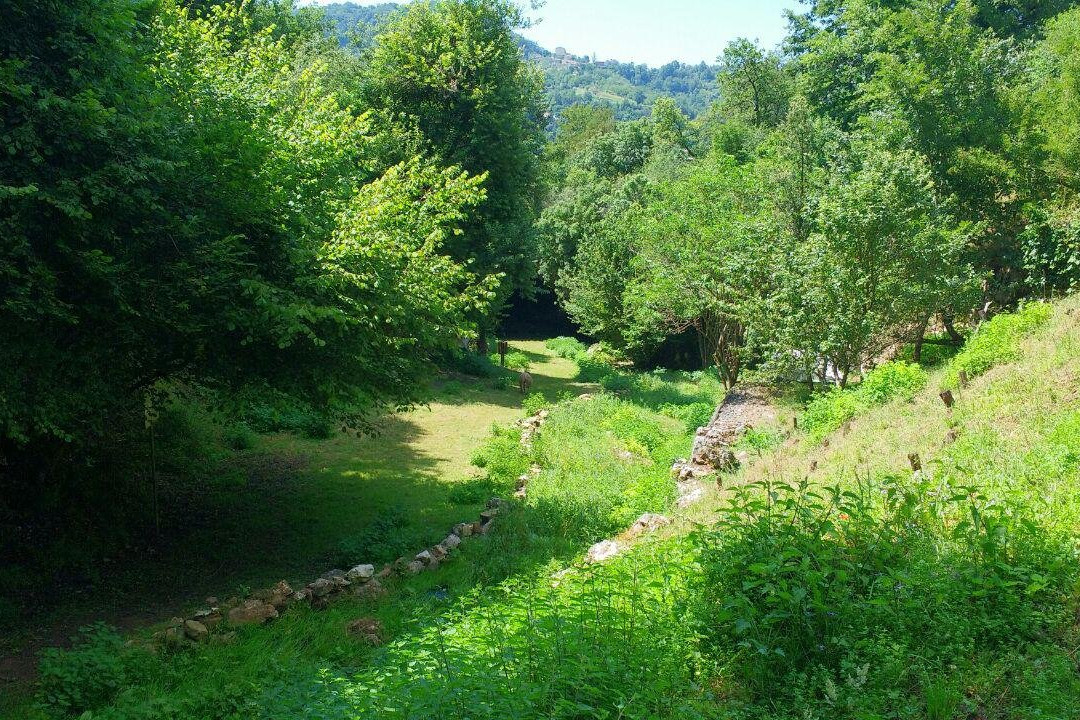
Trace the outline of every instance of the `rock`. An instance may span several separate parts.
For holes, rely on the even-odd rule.
[[[436,562],[440,562],[446,558],[449,553],[447,549],[440,545],[436,545],[429,549],[429,552]]]
[[[334,581],[325,577],[321,577],[311,583],[307,587],[313,599],[326,597],[336,590],[336,585]]]
[[[213,607],[217,606],[219,603],[217,596],[212,596],[205,599],[205,601],[207,606]]]
[[[251,595],[252,598],[260,600],[268,604],[272,605],[279,610],[283,609],[292,601],[293,591],[286,581],[282,580],[272,587],[254,591]]]
[[[424,563],[418,560],[415,560],[408,563],[406,567],[406,572],[410,574],[414,575],[418,574],[423,571],[425,567]]]
[[[373,565],[369,564],[360,564],[349,570],[346,574],[346,579],[351,582],[366,581],[374,577],[375,573],[375,569]]]
[[[175,648],[181,647],[186,644],[186,637],[182,628],[180,627],[171,627],[164,631],[163,637],[165,645]]]
[[[530,474],[523,474],[517,478],[515,489],[520,490],[526,486],[531,478]]]
[[[436,559],[433,555],[430,550],[423,550],[415,556],[415,561],[419,561],[425,565],[428,565],[436,561]]]
[[[527,498],[527,488],[523,486],[514,491],[514,498],[518,500],[523,500]]]
[[[946,445],[952,444],[958,440],[960,436],[960,432],[957,428],[953,428],[948,431],[945,436],[944,443]]]
[[[394,570],[398,572],[404,572],[409,564],[410,560],[403,556],[395,560],[393,564]]]
[[[671,520],[667,517],[660,514],[646,513],[639,517],[626,533],[627,537],[633,538],[649,532],[653,532],[659,528],[670,524]]]
[[[331,582],[335,588],[339,589],[343,587],[347,587],[350,583],[344,571],[337,569],[335,569],[323,574],[319,579],[322,580],[327,580]]]
[[[541,420],[546,420],[550,415],[550,411],[545,409],[538,411],[537,417]]]
[[[449,535],[442,541],[441,545],[449,550],[457,549],[462,543],[462,539],[457,535],[453,533]]]
[[[494,497],[489,500],[486,506],[488,510],[497,510],[506,506],[507,502],[503,499],[498,497]]]
[[[676,505],[682,509],[690,506],[699,502],[703,499],[705,492],[703,487],[690,487],[681,493]]]
[[[481,512],[480,517],[480,524],[483,526],[490,524],[493,519],[499,514],[499,510],[495,508]]]
[[[614,557],[619,553],[621,549],[618,543],[613,540],[606,540],[595,544],[589,548],[586,557],[586,561],[592,563],[602,562]]]
[[[187,638],[195,642],[203,642],[209,637],[209,630],[203,623],[196,620],[186,620],[183,627],[184,634]]]
[[[263,624],[278,617],[278,612],[274,606],[257,599],[250,599],[238,606],[231,609],[228,614],[228,621],[230,625],[236,626],[254,624]]]
[[[373,579],[363,584],[355,586],[353,590],[354,595],[360,598],[367,599],[376,599],[385,596],[387,592],[378,579]]]
[[[473,526],[472,523],[459,523],[453,527],[453,533],[457,535],[461,538],[465,538],[472,535]]]
[[[384,629],[381,623],[377,619],[369,618],[361,618],[349,622],[346,627],[346,631],[349,635],[356,636],[360,638],[369,645],[376,646],[381,645],[384,641]]]
[[[376,576],[379,579],[384,579],[388,578],[392,576],[394,572],[394,568],[391,564],[387,564],[380,570]]]

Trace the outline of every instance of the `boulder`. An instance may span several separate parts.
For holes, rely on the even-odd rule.
[[[346,579],[352,582],[363,582],[369,580],[375,576],[375,569],[373,565],[369,564],[360,564],[349,570],[346,574]]]
[[[481,512],[480,517],[480,524],[483,526],[489,525],[494,518],[498,515],[499,511],[500,510],[492,508]]]
[[[181,647],[186,644],[186,637],[182,627],[171,627],[164,631],[163,637],[165,645],[175,648]]]
[[[254,591],[251,595],[252,598],[260,600],[275,607],[280,610],[284,609],[291,601],[294,593],[292,589],[286,581],[282,580],[272,587]]]
[[[586,557],[586,562],[595,563],[602,562],[614,557],[621,551],[620,545],[615,540],[606,540],[595,544],[589,548]]]
[[[472,523],[459,523],[453,527],[453,533],[462,538],[471,537],[473,528]]]
[[[488,525],[484,525],[482,522],[479,521],[472,523],[471,528],[472,526],[471,535],[482,535],[486,533],[490,526]]]
[[[231,609],[228,614],[228,621],[230,625],[237,626],[255,624],[263,624],[278,617],[278,612],[274,606],[260,600],[252,598],[238,606]]]
[[[206,641],[209,635],[209,630],[203,623],[196,620],[189,619],[185,621],[183,626],[184,634],[189,640],[196,642],[202,642]]]
[[[425,567],[425,563],[419,560],[415,560],[408,563],[405,570],[409,574],[414,575],[418,574],[423,571]]]
[[[430,550],[423,550],[415,556],[415,561],[418,561],[425,565],[429,565],[437,561],[436,559]]]
[[[462,539],[456,534],[452,533],[445,538],[440,545],[451,551],[458,548],[462,544]]]

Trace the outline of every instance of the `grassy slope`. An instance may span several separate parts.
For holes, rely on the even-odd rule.
[[[762,480],[797,482],[807,477],[817,484],[850,483],[856,475],[908,475],[908,453],[919,452],[926,470],[955,484],[976,484],[989,494],[1022,498],[1049,528],[1080,538],[1080,496],[1074,491],[1080,472],[1076,436],[1080,429],[1080,297],[1059,304],[1050,323],[1023,343],[1023,360],[992,369],[959,394],[957,407],[947,412],[937,395],[945,371],[933,373],[928,387],[911,402],[896,402],[865,412],[820,444],[810,444],[801,433],[790,433],[782,447],[755,460],[694,508],[678,513],[675,525],[641,543],[620,560],[552,583],[550,573],[572,562],[587,538],[566,542],[536,532],[564,520],[558,488],[592,480],[581,475],[590,457],[609,464],[612,452],[629,446],[618,428],[652,423],[668,432],[651,462],[664,463],[672,449],[689,442],[666,421],[640,405],[628,418],[615,404],[602,412],[575,404],[559,409],[540,449],[552,482],[538,485],[555,503],[534,497],[491,537],[468,545],[461,559],[436,572],[401,582],[391,600],[372,606],[346,600],[319,614],[297,608],[269,628],[246,631],[236,646],[202,649],[196,658],[176,657],[126,699],[126,708],[143,700],[181,697],[217,706],[236,681],[251,678],[271,693],[259,703],[321,717],[355,717],[372,690],[387,701],[472,703],[483,694],[494,718],[520,707],[547,708],[545,716],[576,717],[586,705],[609,708],[622,701],[628,717],[711,717],[717,708],[697,697],[695,640],[679,619],[693,566],[680,556],[681,536],[696,523],[711,523],[734,486]],[[1034,709],[1041,699],[1021,696],[1028,675],[990,664],[968,679],[964,694],[981,701],[979,717],[1075,717],[1059,710],[1080,694],[1076,678],[1047,680],[1057,696],[1047,701],[1051,716]],[[393,640],[388,650],[372,652],[343,637],[343,624],[360,613],[383,619]],[[1080,630],[1064,628],[1051,641],[1068,653]],[[709,682],[718,697],[746,698],[745,691]],[[915,698],[928,689],[907,686],[896,689]],[[598,426],[615,417],[621,422],[610,433]],[[778,425],[789,429],[792,412],[784,412]],[[644,623],[638,604],[649,598]],[[566,618],[574,618],[575,633],[566,631]],[[959,433],[956,442],[945,442],[950,429]],[[619,657],[634,661],[632,667],[620,666]]]
[[[490,381],[462,378],[453,394],[438,391],[428,406],[384,418],[379,436],[359,438],[341,433],[325,441],[289,435],[265,436],[240,461],[251,477],[246,485],[208,485],[205,494],[193,501],[198,510],[185,534],[166,555],[129,561],[103,581],[108,591],[70,599],[33,626],[22,629],[0,642],[0,654],[12,653],[6,665],[0,657],[0,714],[7,703],[19,708],[26,686],[5,685],[5,676],[20,680],[30,672],[37,647],[63,643],[78,627],[101,619],[127,630],[155,623],[192,607],[211,594],[223,597],[245,587],[266,587],[283,578],[302,583],[339,563],[369,559],[343,557],[342,543],[364,538],[364,530],[378,517],[398,509],[407,521],[393,532],[404,548],[413,551],[442,539],[451,525],[477,515],[478,502],[452,503],[453,488],[478,473],[469,460],[494,423],[507,424],[520,417],[522,397],[516,388],[495,391]],[[561,393],[579,394],[594,388],[574,382],[577,368],[571,361],[554,356],[538,340],[511,343],[531,359],[535,390],[554,400]]]

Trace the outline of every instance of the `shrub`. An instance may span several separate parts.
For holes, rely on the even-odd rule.
[[[1061,597],[1077,580],[1068,539],[1047,537],[1023,507],[983,497],[973,488],[951,487],[939,480],[883,478],[845,489],[838,487],[819,492],[807,486],[779,487],[762,483],[736,489],[715,530],[701,536],[703,576],[698,611],[712,654],[728,660],[736,679],[787,717],[798,703],[810,704],[819,716],[829,716],[826,705],[850,705],[851,716],[889,716],[896,706],[888,691],[917,685],[940,668],[963,666],[977,649],[991,654],[1022,652],[1029,639],[1045,635],[1061,618]]]
[[[257,436],[245,423],[235,423],[225,428],[222,433],[223,440],[228,447],[234,450],[239,451],[251,449],[257,441]]]
[[[545,342],[545,347],[553,351],[559,357],[567,359],[575,360],[586,353],[587,347],[577,339],[568,337],[556,337]]]
[[[112,629],[100,623],[80,629],[80,636],[70,650],[50,648],[41,653],[38,703],[43,712],[55,718],[73,717],[106,706],[131,682],[141,674],[141,664],[148,660],[149,656],[124,647],[122,638]]]
[[[628,394],[634,388],[635,382],[634,377],[626,373],[614,372],[601,378],[600,385],[605,391],[620,395]]]
[[[531,366],[531,362],[526,354],[519,351],[511,351],[506,356],[506,368],[515,371],[523,371],[528,372]]]
[[[599,382],[604,378],[616,372],[614,367],[610,363],[603,360],[587,356],[581,356],[575,360],[579,368],[577,378],[580,382]]]
[[[860,401],[869,406],[878,405],[900,398],[911,400],[927,383],[927,374],[919,365],[906,363],[902,361],[894,361],[883,364],[872,370],[854,390]]]
[[[812,441],[818,441],[864,409],[882,404],[897,399],[911,399],[926,385],[928,375],[918,365],[895,361],[882,365],[869,372],[860,384],[852,388],[831,390],[827,393],[814,396],[807,405],[802,418],[802,426],[809,434]]]
[[[473,454],[471,460],[475,466],[484,470],[487,477],[498,485],[496,494],[513,488],[517,478],[529,470],[530,460],[521,444],[521,431],[517,428],[506,428],[494,425],[490,434]],[[490,492],[484,500],[491,497]]]
[[[241,416],[244,423],[254,431],[262,433],[284,432],[298,434],[314,439],[325,439],[333,434],[334,426],[329,417],[313,408],[281,394],[267,391],[256,394],[248,391],[241,400]]]
[[[492,387],[496,390],[506,390],[511,388],[512,384],[510,376],[506,375],[501,375],[492,380]]]
[[[527,395],[523,400],[522,406],[527,416],[531,416],[536,414],[542,410],[549,408],[551,404],[543,393],[538,392],[534,392]]]
[[[749,428],[738,441],[737,447],[741,449],[753,450],[759,453],[764,453],[772,451],[779,447],[783,442],[784,437],[782,433],[774,429],[768,429],[760,430],[756,428]]]
[[[946,374],[946,384],[956,388],[960,370],[965,371],[969,378],[975,378],[997,365],[1018,360],[1022,357],[1020,345],[1022,340],[1047,322],[1052,314],[1052,305],[1045,303],[1028,303],[1016,312],[999,314],[981,326],[950,364]]]
[[[489,357],[470,350],[457,350],[447,354],[440,363],[443,369],[474,377],[488,378],[493,377],[499,373],[499,368],[497,362],[493,362]]]

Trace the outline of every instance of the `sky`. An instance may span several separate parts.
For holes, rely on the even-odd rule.
[[[535,24],[522,33],[551,51],[560,46],[575,55],[596,55],[597,59],[642,63],[657,66],[675,60],[690,63],[715,62],[728,42],[738,37],[757,39],[768,49],[776,45],[783,39],[786,27],[783,10],[799,8],[798,0],[548,0],[540,9],[528,11]],[[359,5],[373,5],[385,0],[351,0]],[[326,4],[337,0],[307,0],[307,3]]]

